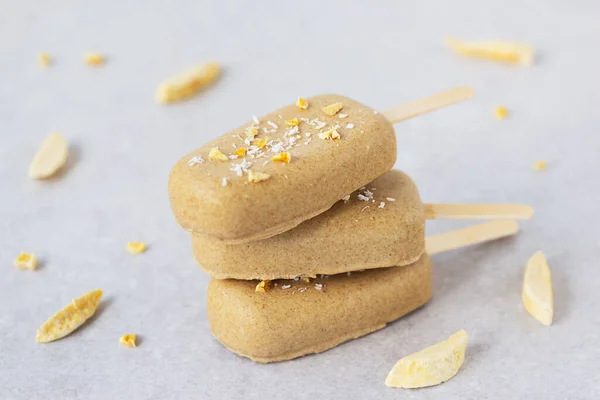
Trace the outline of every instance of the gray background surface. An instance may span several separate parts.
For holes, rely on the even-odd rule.
[[[414,399],[599,398],[600,361],[599,182],[598,166],[600,1],[417,1],[405,2],[237,1],[104,2],[0,0],[0,399],[138,399],[399,398]],[[193,263],[188,235],[173,222],[165,186],[171,165],[182,155],[223,132],[302,95],[335,92],[353,97],[380,110],[460,84],[473,85],[477,94],[472,101],[395,126],[399,138],[398,165],[415,179],[426,202],[521,202],[535,206],[535,219],[523,222],[519,237],[434,257],[434,297],[427,306],[381,331],[323,353],[280,364],[259,365],[229,353],[211,336],[205,313],[205,291],[208,279]],[[471,335],[466,362],[457,376],[439,387],[411,391],[385,388],[384,377],[398,358],[443,339],[463,327]],[[530,69],[460,58],[442,46],[445,34],[474,38],[499,38],[529,42],[539,50],[539,63]],[[546,254],[552,269],[556,304],[554,326],[545,329],[522,309],[520,294],[523,266],[530,255],[541,248]],[[214,88],[191,101],[165,108],[154,101],[156,83],[184,67],[205,60],[219,60],[227,69],[225,76]],[[72,298],[97,287],[104,289],[106,297],[96,317],[66,340],[44,345],[34,343],[36,328]],[[61,131],[73,146],[68,168],[58,179],[40,183],[27,178],[27,166],[40,141],[51,131]],[[36,252],[43,262],[38,272],[19,271],[11,262],[20,251]],[[85,68],[81,54],[97,49],[110,57],[104,68]],[[128,255],[123,247],[130,240],[148,241],[150,249],[141,256]],[[142,340],[137,350],[120,347],[117,337],[128,332],[138,333]],[[466,223],[428,222],[428,233],[442,232]],[[51,69],[39,68],[35,57],[45,50],[56,59]],[[511,108],[510,119],[498,122],[491,113],[499,103]],[[548,172],[534,172],[530,165],[537,159],[548,160]]]

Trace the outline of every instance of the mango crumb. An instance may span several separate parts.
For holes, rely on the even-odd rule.
[[[33,254],[22,252],[14,261],[15,267],[25,270],[33,270],[37,269],[37,257]]]
[[[508,109],[504,106],[497,106],[494,110],[494,116],[498,119],[502,120],[507,118],[508,116]]]
[[[102,54],[98,53],[86,53],[84,56],[85,63],[89,66],[99,66],[105,63],[105,58]]]
[[[337,102],[332,104],[331,104],[321,109],[326,114],[330,116],[333,116],[339,112],[343,107],[342,103]]]
[[[267,180],[271,177],[269,174],[258,172],[254,172],[250,170],[248,172],[248,182],[252,183],[256,183]]]
[[[255,291],[260,293],[264,293],[268,291],[271,287],[271,281],[269,280],[261,280],[256,286]]]
[[[340,139],[340,135],[335,127],[323,132],[319,133],[319,137],[324,140],[333,140]]]
[[[136,334],[128,334],[121,336],[119,339],[120,344],[124,345],[126,347],[132,348],[136,347]]]
[[[300,109],[305,110],[309,107],[308,101],[301,97],[298,97],[297,99],[296,106]]]
[[[51,65],[52,64],[52,60],[51,56],[47,53],[40,53],[38,56],[38,61],[42,66],[46,67]]]
[[[209,153],[209,160],[213,161],[217,160],[222,161],[228,161],[228,157],[217,148],[219,147],[212,147]]]
[[[142,242],[128,242],[126,248],[129,253],[134,254],[139,254],[143,253],[146,249],[146,244]]]
[[[547,164],[545,161],[541,160],[537,161],[533,164],[533,169],[537,171],[543,171],[547,169]]]
[[[522,299],[525,309],[537,320],[545,326],[551,326],[553,318],[553,293],[551,279],[551,273],[544,254],[539,250],[528,261],[525,269],[522,292]]]
[[[240,158],[244,157],[246,154],[246,148],[242,147],[240,147],[236,151],[235,150],[233,154],[238,156]]]
[[[258,134],[259,133],[256,127],[252,126],[251,126],[247,128],[245,134],[247,138],[254,139]]]
[[[267,137],[266,137],[262,139],[256,139],[252,141],[252,145],[257,147],[261,149],[265,147],[267,142]]]
[[[291,154],[288,152],[281,152],[283,153],[279,153],[273,156],[271,160],[274,162],[282,162],[288,164],[290,163],[291,159]]]
[[[299,118],[295,117],[297,118],[289,119],[291,120],[286,120],[285,123],[286,125],[294,127],[294,126],[298,126],[300,122]]]

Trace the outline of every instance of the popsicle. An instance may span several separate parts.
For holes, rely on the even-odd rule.
[[[302,223],[291,230],[270,238],[243,244],[231,245],[208,235],[192,235],[192,246],[195,259],[201,268],[211,276],[220,279],[258,279],[262,280],[287,279],[303,276],[313,277],[319,274],[336,274],[355,270],[407,265],[417,261],[425,250],[425,232],[426,218],[526,218],[531,216],[531,207],[518,205],[471,205],[423,204],[416,185],[409,176],[398,170],[392,170],[337,203],[328,211]]]
[[[393,123],[469,98],[473,94],[469,88],[458,88],[380,113],[349,98],[337,95],[321,95],[298,101],[243,125],[191,152],[176,163],[171,172],[169,182],[169,193],[172,209],[179,224],[192,233],[208,235],[231,244],[263,239],[282,233],[327,210],[341,198],[366,184],[391,169],[396,160],[396,142]]]
[[[262,286],[255,281],[211,279],[208,289],[207,302],[207,313],[211,329],[215,337],[227,348],[233,352],[261,363],[289,360],[306,354],[322,352],[344,342],[383,328],[388,323],[420,307],[430,299],[432,292],[431,276],[432,266],[428,254],[424,253],[417,261],[405,266],[377,269],[319,277],[309,282],[303,279],[274,281]],[[428,238],[427,250],[434,253],[515,234],[518,229],[515,221],[493,221],[487,223]]]

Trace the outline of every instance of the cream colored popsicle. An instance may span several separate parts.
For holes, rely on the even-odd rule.
[[[460,212],[460,218],[505,218],[528,217],[530,207],[517,205],[443,205],[422,204],[417,187],[405,173],[393,169],[336,204],[329,210],[284,233],[267,239],[241,244],[231,245],[207,235],[192,235],[192,247],[196,261],[205,272],[218,279],[288,279],[300,276],[315,276],[319,274],[335,274],[351,271],[405,265],[415,262],[425,252],[425,221],[429,218],[455,218],[454,212]],[[486,234],[478,229],[467,236],[475,239]],[[441,244],[451,244],[444,237]],[[514,226],[512,221],[505,221],[510,226]],[[463,237],[457,243],[462,244]]]
[[[206,144],[178,161],[172,170],[169,181],[169,192],[172,209],[179,224],[192,233],[207,235],[230,244],[248,242],[266,238],[282,233],[327,210],[338,200],[391,169],[396,160],[396,138],[391,122],[398,122],[470,97],[473,92],[467,87],[432,96],[429,101],[421,100],[380,113],[349,98],[337,95],[320,95],[282,108],[252,121]]]

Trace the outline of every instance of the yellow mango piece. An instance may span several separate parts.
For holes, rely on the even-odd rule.
[[[538,171],[542,171],[547,169],[547,164],[545,161],[541,160],[534,162],[533,167],[534,170]]]
[[[291,160],[291,154],[288,152],[282,152],[272,156],[271,160],[274,162],[280,162],[288,164]]]
[[[256,292],[263,293],[267,291],[271,288],[271,281],[269,280],[262,280],[256,285],[255,290]]]
[[[36,341],[40,343],[45,343],[60,339],[70,334],[79,327],[94,314],[103,294],[101,290],[96,289],[78,298],[73,299],[72,303],[68,305],[48,319],[38,330],[36,336]]]
[[[498,119],[506,119],[508,116],[508,110],[506,107],[502,106],[499,106],[494,109],[494,116]]]
[[[437,385],[450,379],[456,374],[464,362],[468,336],[463,329],[450,337],[446,340],[426,348],[425,349],[402,358],[397,362],[387,376],[385,383],[387,387],[408,388],[418,388]]]
[[[300,109],[305,110],[308,108],[309,104],[304,98],[300,97],[297,98],[296,106]]]
[[[300,121],[297,117],[289,120],[286,120],[285,123],[286,125],[294,127],[294,126],[298,126],[300,123]]]
[[[253,183],[257,183],[263,181],[264,181],[270,178],[270,175],[265,173],[258,172],[254,172],[250,170],[248,172],[248,182]]]
[[[123,345],[130,348],[136,347],[136,334],[127,334],[120,337],[119,342]]]
[[[528,261],[525,270],[522,293],[522,299],[526,310],[536,319],[542,324],[547,326],[551,325],[553,317],[553,295],[550,270],[545,257],[541,251],[537,251]]]
[[[126,248],[129,253],[134,254],[139,254],[143,253],[146,249],[146,244],[142,242],[128,242]]]
[[[445,44],[455,52],[463,56],[483,58],[496,61],[521,64],[519,65],[529,66],[533,64],[535,56],[535,50],[530,46],[522,43],[499,41],[462,41],[448,36],[445,40]]]
[[[101,65],[105,63],[105,58],[102,54],[96,53],[86,53],[84,56],[84,60],[87,65],[90,66],[97,66]]]
[[[40,53],[38,56],[38,60],[41,65],[45,67],[49,66],[52,64],[52,60],[51,56],[47,53]]]
[[[22,253],[15,259],[14,264],[17,268],[29,270],[35,270],[37,267],[37,258],[34,254],[26,253]]]
[[[36,153],[29,167],[28,174],[31,179],[45,179],[55,174],[66,163],[68,155],[68,146],[66,141],[61,133],[53,133],[46,137],[46,138]]]
[[[229,160],[227,156],[223,153],[216,147],[212,147],[209,153],[209,160],[213,161],[217,160],[222,161],[227,161]]]
[[[321,109],[326,114],[330,116],[333,116],[339,112],[343,107],[342,103],[337,102],[329,105]]]
[[[221,68],[220,64],[213,62],[209,62],[191,68],[169,78],[160,85],[157,90],[156,96],[158,100],[163,103],[171,103],[187,99],[195,95],[205,88],[215,83],[221,74]]]
[[[261,149],[265,147],[268,140],[268,138],[266,137],[262,139],[256,139],[252,141],[252,145],[257,147]]]
[[[241,147],[232,153],[235,155],[236,155],[241,158],[242,156],[243,158],[246,154],[246,149],[243,147]]]

